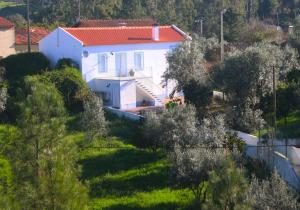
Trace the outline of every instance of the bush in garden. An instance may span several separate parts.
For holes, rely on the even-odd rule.
[[[83,103],[85,96],[89,93],[89,89],[86,83],[83,79],[81,74],[77,69],[69,67],[65,67],[64,69],[52,71],[50,72],[46,72],[42,75],[42,79],[54,83],[57,89],[59,90],[63,97],[66,107],[70,112],[75,113],[83,111]]]
[[[78,63],[77,63],[73,60],[70,58],[63,58],[59,60],[58,61],[56,65],[56,69],[63,69],[67,67],[71,67],[76,68],[78,69],[79,67]]]

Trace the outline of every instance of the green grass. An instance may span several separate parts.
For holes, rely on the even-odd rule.
[[[286,138],[300,138],[300,111],[294,111],[287,116],[286,123],[285,122],[285,118],[279,118],[277,121],[277,129],[278,127],[277,137],[281,139]],[[266,128],[262,130],[261,131],[261,136],[263,136],[267,135],[268,131]],[[257,135],[259,135],[258,131],[257,131],[252,134],[259,136]]]
[[[169,165],[165,155],[159,152],[154,153],[146,150],[142,150],[126,144],[121,149],[87,149],[81,152],[81,159],[79,163],[82,167],[82,179],[89,182],[90,190],[90,196],[91,200],[90,205],[92,209],[104,209],[108,210],[127,209],[154,209],[161,210],[168,209],[172,210],[177,209],[187,209],[194,199],[190,191],[181,189],[176,189],[169,173]]]
[[[288,138],[299,138],[300,136],[300,111],[295,111],[291,113],[290,113],[287,118],[287,122],[285,125],[285,120],[286,119],[282,118],[277,121],[278,128],[280,132],[280,136]]]
[[[11,7],[19,5],[19,4],[14,3],[16,2],[8,2],[0,1],[0,9],[7,7]]]
[[[109,121],[109,137],[98,140],[94,145],[97,148],[86,148],[80,151],[80,158],[79,163],[82,169],[82,174],[81,179],[88,182],[90,191],[90,201],[89,205],[91,209],[116,210],[163,210],[190,209],[193,202],[193,197],[192,192],[186,189],[179,189],[174,185],[175,181],[171,178],[170,171],[170,166],[165,154],[161,152],[154,152],[138,148],[131,143],[138,141],[138,137],[140,132],[140,123],[129,121],[107,114],[107,118]],[[84,132],[80,131],[80,127],[78,123],[79,118],[75,116],[69,118],[68,123],[68,134],[67,139],[72,141],[79,142],[84,139]]]

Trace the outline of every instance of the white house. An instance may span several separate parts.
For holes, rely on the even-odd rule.
[[[79,64],[83,77],[86,81],[92,90],[102,95],[105,103],[110,106],[121,109],[130,109],[143,104],[159,106],[163,104],[164,99],[168,98],[170,91],[174,88],[174,83],[164,81],[162,77],[167,68],[167,64],[166,55],[180,43],[189,37],[182,31],[174,25],[170,26],[155,26],[129,27],[76,28],[58,28],[40,41],[39,46],[39,50],[47,56],[54,66],[60,58],[70,58]]]

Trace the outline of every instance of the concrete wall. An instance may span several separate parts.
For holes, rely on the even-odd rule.
[[[15,29],[13,28],[8,29],[4,29],[0,28],[0,58],[3,57],[3,58],[8,56],[12,54],[15,54]]]
[[[295,165],[292,161],[296,161],[299,157],[298,154],[299,150],[293,151],[288,150],[288,157],[284,156],[285,152],[283,151],[285,147],[281,147],[280,145],[283,145],[283,142],[273,141],[274,146],[275,144],[274,150],[270,147],[265,144],[258,142],[258,138],[255,136],[247,134],[242,132],[238,132],[238,136],[245,141],[246,145],[246,155],[254,159],[258,159],[265,162],[270,169],[275,170],[279,173],[284,180],[291,186],[298,191],[300,191],[300,182],[299,175],[296,170],[299,165]],[[271,143],[268,144],[271,145]]]
[[[81,66],[82,52],[82,45],[80,41],[76,39],[64,30],[61,28],[57,28],[47,36],[42,39],[39,43],[39,51],[43,53],[46,57],[47,56],[50,61],[52,66],[55,66],[58,60],[62,58],[70,58],[72,59]]]

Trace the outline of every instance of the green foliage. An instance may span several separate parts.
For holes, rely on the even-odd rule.
[[[0,157],[0,209],[9,209],[13,208],[12,202],[13,202],[12,192],[13,188],[13,176],[12,171],[10,165],[8,161]]]
[[[209,89],[208,78],[208,74],[204,66],[205,61],[205,57],[207,53],[218,46],[218,41],[214,38],[206,39],[202,37],[196,37],[192,40],[188,40],[184,42],[170,53],[168,54],[167,58],[169,66],[168,67],[168,71],[165,72],[164,77],[167,80],[174,80],[178,82],[177,86],[173,92],[185,90],[186,87],[188,93],[195,90],[191,90],[197,83],[197,86],[205,87]],[[204,100],[209,102],[209,97],[206,95]],[[197,101],[192,99],[194,103]],[[197,89],[198,93],[201,90]],[[205,108],[206,104],[203,105]]]
[[[229,42],[237,42],[239,38],[239,35],[243,29],[244,23],[245,25],[244,15],[239,13],[240,11],[235,10],[237,9],[229,8],[225,14],[224,17],[224,23],[225,21],[224,28],[224,39]]]
[[[61,58],[63,59],[59,59],[56,65],[56,69],[64,69],[68,67],[76,68],[79,69],[79,65],[76,62],[69,58]]]
[[[71,113],[75,113],[83,111],[83,102],[84,98],[87,94],[89,89],[86,83],[83,79],[81,74],[78,69],[73,68],[69,67],[65,67],[65,68],[58,70],[57,70],[50,72],[45,72],[41,77],[44,81],[49,81],[55,84],[56,88],[59,90],[63,97],[64,102],[66,107]]]
[[[209,189],[211,194],[205,209],[213,210],[221,209],[242,210],[251,209],[249,205],[244,201],[245,194],[247,191],[248,185],[247,180],[244,175],[243,171],[236,166],[233,160],[227,157],[223,162],[221,166],[209,173]]]
[[[270,178],[265,180],[260,181],[254,177],[252,181],[246,197],[246,201],[251,204],[252,208],[258,210],[263,210],[268,209],[277,210],[286,209],[295,210],[300,208],[300,206],[297,200],[297,194],[287,185],[285,181],[281,179],[280,175],[275,171]]]
[[[186,102],[191,104],[195,106],[196,107],[199,118],[200,119],[204,117],[207,114],[208,110],[208,106],[211,104],[213,95],[213,90],[210,84],[206,85],[201,84],[193,80],[187,84],[183,87],[185,99]]]
[[[27,22],[26,21],[24,17],[25,16],[23,16],[20,14],[14,14],[16,15],[12,15],[8,17],[9,20],[14,23],[15,27],[18,28],[22,28],[26,27]]]
[[[242,31],[240,31],[239,36],[239,44],[243,46],[247,47],[256,43],[264,41],[264,42],[277,43],[281,40],[283,35],[282,32],[277,30],[275,26],[270,26],[259,21],[254,20],[244,26]]]
[[[236,129],[247,131],[251,131],[254,129],[258,129],[263,126],[262,113],[259,107],[261,98],[273,92],[273,69],[276,81],[284,81],[287,77],[287,73],[298,67],[297,54],[293,49],[287,47],[283,49],[277,46],[265,43],[260,43],[248,48],[243,52],[238,52],[227,58],[221,68],[213,73],[215,82],[224,91],[227,96],[231,109],[228,113],[228,118]]]
[[[16,196],[21,205],[31,209],[85,209],[87,197],[85,187],[77,180],[78,170],[75,164],[77,152],[73,144],[64,140],[63,137],[65,133],[65,123],[66,113],[63,100],[53,84],[45,82],[41,82],[38,77],[26,77],[25,82],[25,88],[19,96],[19,100],[20,114],[17,121],[21,134],[14,142],[14,146],[11,152],[14,156],[10,156],[16,178]]]
[[[21,54],[12,55],[5,58],[0,61],[0,66],[3,66],[5,69],[5,77],[9,82],[10,88],[16,88],[16,87],[12,85],[20,80],[21,80],[26,76],[31,75],[40,74],[44,71],[50,69],[50,64],[48,60],[43,54],[39,53],[19,53]]]
[[[83,142],[86,146],[86,142],[88,144],[92,142],[97,138],[105,136],[107,133],[107,123],[104,114],[102,99],[93,93],[90,93],[84,102],[84,111],[82,114],[81,124],[86,132],[86,140],[87,141]]]

